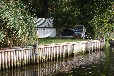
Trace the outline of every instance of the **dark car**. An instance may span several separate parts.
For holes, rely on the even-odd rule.
[[[85,36],[86,28],[82,25],[78,25],[76,28],[72,29],[64,29],[61,35],[61,37],[70,38],[83,38],[84,40]]]
[[[62,33],[61,32],[61,37],[66,38],[77,38],[81,37],[81,36],[80,32],[77,31],[73,29],[64,29]]]

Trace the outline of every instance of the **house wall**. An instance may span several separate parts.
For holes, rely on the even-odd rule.
[[[37,30],[38,36],[40,38],[53,37],[56,37],[56,28],[38,28],[38,32]]]
[[[52,37],[56,37],[56,28],[53,27],[53,18],[36,18],[35,21],[36,26],[38,30],[37,31],[39,39],[40,38]]]

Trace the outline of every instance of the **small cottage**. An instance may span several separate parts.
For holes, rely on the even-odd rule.
[[[35,21],[36,26],[38,35],[39,38],[43,38],[52,37],[56,37],[56,28],[53,27],[53,18],[36,18]]]

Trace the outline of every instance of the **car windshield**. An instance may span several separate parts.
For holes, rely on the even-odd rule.
[[[81,32],[79,29],[77,30],[74,31],[76,32]]]
[[[75,29],[76,32],[83,32],[83,26],[77,26]]]

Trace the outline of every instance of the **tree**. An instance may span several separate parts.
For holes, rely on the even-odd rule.
[[[109,20],[111,17],[111,10],[112,12],[111,5],[112,7],[111,2],[111,0],[27,0],[25,3],[25,0],[22,0],[24,4],[31,14],[33,14],[39,18],[42,17],[46,18],[49,17],[53,17],[54,19],[54,27],[55,27],[60,30],[64,29],[65,28],[75,28],[77,24],[78,25],[83,25],[85,26],[87,30],[87,34],[92,36],[93,38],[97,38],[99,36],[101,37],[102,35],[105,36],[107,35],[105,33],[109,32],[112,27],[113,29],[113,25],[109,22]],[[105,32],[104,30],[105,28]]]
[[[53,17],[54,19],[54,27],[58,28],[57,29],[57,33],[59,37],[60,36],[60,32],[61,33],[63,29],[68,28],[74,28],[77,24],[77,17],[79,13],[79,9],[78,9],[76,4],[78,4],[74,1],[76,0],[49,0],[49,11],[48,9],[49,13],[48,12],[49,16],[49,17]]]
[[[24,4],[26,6],[26,10],[27,8],[31,14],[33,14],[39,18],[48,18],[48,4],[49,0],[21,0]]]
[[[50,8],[49,13],[50,17],[53,17],[54,19],[54,26],[60,29],[72,27],[72,28],[75,27],[75,26],[77,22],[76,23],[76,18],[79,13],[79,9],[75,8],[78,6],[74,4],[77,3],[73,0],[52,0],[54,1],[50,1],[49,6],[49,10]]]
[[[105,33],[107,33],[112,27],[113,29],[113,25],[112,25],[109,23],[108,22],[110,18],[112,9],[111,8],[112,4],[111,6],[111,0],[107,1],[108,0],[50,0],[49,5],[50,12],[49,15],[53,17],[54,17],[54,26],[60,29],[67,28],[72,28],[76,26],[77,25],[83,25],[85,26],[87,30],[87,34],[90,34],[93,38],[97,38],[98,36],[98,35],[102,34],[100,35],[105,35],[106,37]],[[105,32],[104,30],[105,28]]]

